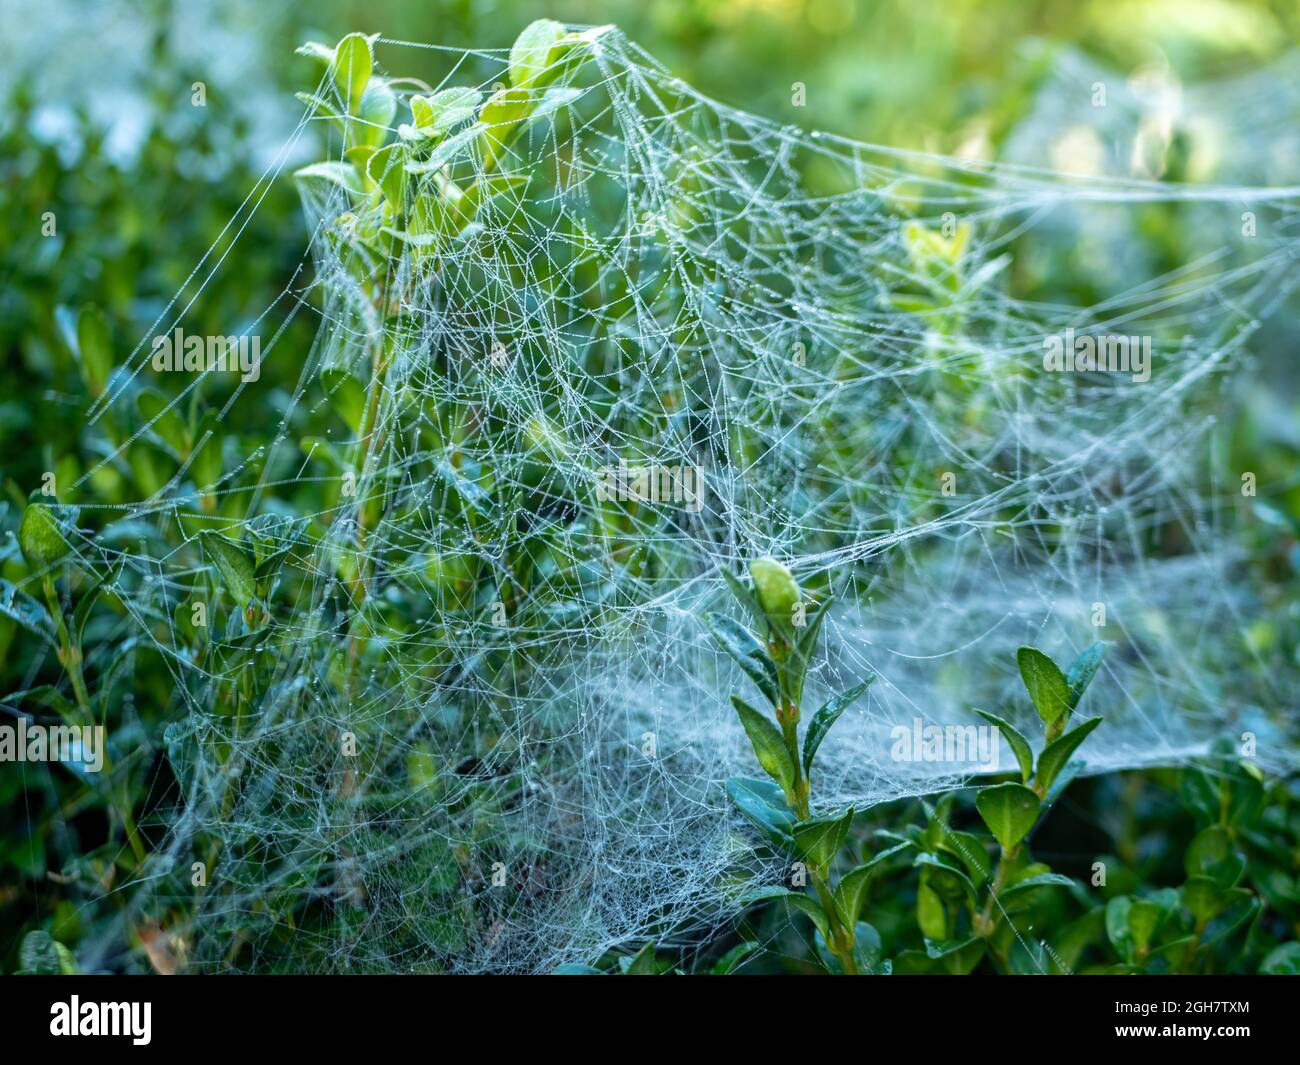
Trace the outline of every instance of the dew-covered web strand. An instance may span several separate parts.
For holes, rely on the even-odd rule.
[[[357,497],[338,494],[295,553],[297,602],[282,619],[268,691],[221,763],[205,744],[220,661],[197,666],[156,624],[201,576],[192,544],[157,557],[120,548],[86,555],[148,576],[122,622],[161,651],[178,689],[172,743],[195,762],[168,853],[184,865],[197,838],[264,841],[224,850],[191,929],[197,967],[221,968],[235,938],[256,957],[286,948],[264,916],[292,895],[356,902],[349,927],[302,930],[297,964],[317,968],[540,970],[657,936],[678,944],[733,917],[745,890],[785,875],[726,804],[723,781],[760,772],[726,699],[746,683],[708,642],[700,619],[726,603],[718,567],[773,553],[838,593],[807,703],[876,672],[871,696],[847,712],[818,756],[816,800],[826,810],[970,786],[970,767],[892,759],[894,725],[971,723],[970,706],[995,707],[1031,732],[1013,648],[1029,641],[1065,659],[1099,636],[1113,646],[1088,702],[1106,721],[1085,749],[1089,772],[1187,760],[1240,715],[1202,668],[1212,617],[1245,619],[1250,607],[1198,456],[1213,423],[1199,403],[1229,369],[1244,368],[1255,321],[1276,312],[1294,284],[1299,191],[1061,176],[1044,167],[964,161],[785,128],[702,97],[613,31],[601,37],[578,96],[509,144],[502,169],[530,176],[432,265],[406,255],[385,273],[411,330],[384,379],[367,465],[349,472],[327,458],[357,444],[337,429],[295,456],[298,422],[331,417],[319,373],[341,367],[365,381],[376,316],[341,258],[334,221],[350,207],[341,193],[304,190],[314,274],[287,294],[290,312],[318,315],[319,333],[267,435],[248,518],[303,486],[357,481]],[[1097,299],[1088,307],[1018,274],[1058,236],[1100,218],[1123,253],[1137,246],[1135,212],[1152,203],[1223,209],[1175,269],[1134,270],[1122,254],[1098,266]],[[356,548],[357,499],[382,483],[389,501],[363,542],[373,600],[406,610],[402,625],[380,631],[355,688],[331,672],[349,637],[339,622],[340,558]],[[1066,329],[1152,335],[1157,356],[1149,382],[1043,372],[1043,338]],[[598,501],[599,469],[619,463],[701,466],[702,504]],[[502,81],[505,53],[436,49],[451,65],[443,84]],[[197,498],[177,483],[123,513],[174,530]],[[157,321],[181,322],[215,270],[232,268],[234,239],[200,278],[223,233]],[[1241,203],[1269,215],[1268,235],[1249,247],[1234,239]],[[339,733],[365,737],[364,774],[345,787]],[[379,60],[400,74],[410,42],[379,41]],[[239,385],[224,409],[263,407],[256,385]],[[211,493],[247,492],[240,464]],[[448,594],[446,573],[474,571],[473,587]],[[942,259],[955,223],[967,235],[960,257]],[[451,163],[467,185],[480,166],[469,153]],[[309,110],[293,136],[325,126]],[[492,621],[497,601],[515,604],[502,625]],[[521,579],[519,545],[536,555]]]

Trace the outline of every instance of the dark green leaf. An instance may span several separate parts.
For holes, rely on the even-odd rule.
[[[1033,756],[1031,747],[1025,737],[1016,729],[1003,719],[986,711],[975,709],[976,713],[998,729],[1000,735],[1006,739],[1014,754],[1022,774],[1022,781],[1027,784],[1033,772]]]
[[[1196,921],[1202,924],[1212,919],[1225,905],[1224,891],[1213,878],[1206,876],[1195,876],[1189,878],[1181,888],[1182,903]]]
[[[977,937],[955,944],[927,944],[927,956],[950,975],[967,975],[977,966],[984,955],[986,941]]]
[[[973,834],[945,828],[938,845],[943,850],[959,859],[968,870],[972,881],[977,886],[987,880],[992,870],[992,864],[985,845],[981,838]]]
[[[850,807],[841,814],[811,818],[795,824],[793,831],[797,848],[812,866],[820,869],[828,865],[838,852],[848,833],[854,813],[854,808]]]
[[[199,536],[206,555],[214,563],[231,595],[241,607],[246,607],[255,595],[255,577],[253,559],[243,546],[215,532],[205,531]]]
[[[1219,825],[1211,825],[1196,835],[1185,850],[1184,865],[1188,877],[1204,875],[1212,878],[1224,889],[1232,887],[1237,883],[1245,867],[1245,859],[1237,852],[1227,831]]]
[[[60,529],[52,508],[45,503],[29,503],[23,513],[18,536],[20,549],[30,568],[34,571],[43,570],[55,564],[72,549]]]
[[[1113,947],[1123,960],[1132,960],[1134,948],[1129,922],[1129,914],[1134,901],[1128,896],[1116,896],[1107,903],[1105,914],[1105,926],[1107,935]]]
[[[1037,795],[1024,785],[1012,783],[981,789],[976,796],[976,808],[989,829],[1005,851],[1011,851],[1020,843],[1034,826],[1040,810],[1040,801]]]
[[[658,971],[656,960],[656,943],[652,941],[646,943],[627,963],[622,971],[626,975],[656,975]]]
[[[53,621],[43,604],[20,590],[8,580],[0,579],[0,614],[9,619],[25,630],[51,645],[55,644],[55,633]]]
[[[137,397],[137,406],[148,424],[178,455],[183,455],[188,449],[186,425],[184,420],[177,410],[177,404],[169,405],[167,400],[158,393],[146,390],[139,393]]]
[[[77,323],[77,338],[83,376],[92,395],[99,396],[103,392],[113,365],[111,335],[107,319],[97,306],[86,304],[81,308]]]
[[[1036,892],[1040,889],[1048,887],[1070,887],[1074,882],[1068,877],[1053,873],[1041,873],[1017,882],[1004,890],[999,897],[1004,906],[1021,899],[1025,896]]]
[[[709,614],[706,618],[706,624],[717,642],[740,666],[759,688],[762,693],[774,706],[779,705],[780,699],[776,666],[762,643],[747,629],[731,618],[717,614]]]
[[[825,737],[846,708],[868,688],[875,678],[874,673],[867,680],[851,689],[831,698],[816,712],[811,720],[804,739],[802,758],[802,762],[805,775],[810,775],[813,762],[816,754]]]
[[[794,767],[780,731],[770,719],[733,693],[731,699],[761,766],[781,787],[788,794],[792,791],[794,780]]]
[[[1069,685],[1059,669],[1049,657],[1035,648],[1023,646],[1017,650],[1017,660],[1024,684],[1045,726],[1050,726],[1068,712],[1069,702]]]
[[[1076,708],[1082,696],[1097,672],[1105,651],[1105,644],[1098,642],[1091,645],[1077,657],[1070,666],[1067,675],[1067,683],[1069,691],[1068,702],[1071,710]]]
[[[787,805],[782,790],[771,782],[745,778],[730,778],[726,783],[726,791],[742,814],[755,825],[770,843],[779,848],[789,846],[793,840],[794,815]]]
[[[761,628],[765,622],[765,616],[751,588],[725,566],[721,566],[721,571],[725,581],[734,598],[743,606],[755,624]]]
[[[1077,748],[1101,722],[1102,718],[1098,717],[1087,720],[1046,746],[1039,756],[1036,781],[1045,792],[1050,789],[1057,776]]]
[[[1259,975],[1300,975],[1300,943],[1294,942],[1288,942],[1280,945],[1272,950],[1264,959],[1259,969]]]
[[[967,875],[939,857],[928,853],[917,854],[914,866],[922,870],[922,877],[940,897],[950,901],[963,898],[973,905],[977,902],[975,887]]]
[[[761,951],[761,944],[754,940],[748,940],[740,943],[733,947],[714,963],[711,970],[712,975],[731,975],[754,953]]]

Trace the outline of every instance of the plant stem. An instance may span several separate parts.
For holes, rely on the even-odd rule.
[[[53,577],[46,575],[41,586],[59,639],[58,658],[71,681],[77,705],[83,717],[84,727],[93,727],[94,718],[82,667],[83,656],[80,645],[69,632]],[[137,863],[137,872],[146,860],[146,853],[129,805],[115,801],[110,789],[109,801],[121,818],[128,841]],[[112,776],[112,759],[105,748],[103,771]]]
[[[976,920],[974,929],[977,935],[984,937],[990,936],[994,930],[995,924],[992,915],[992,910],[998,894],[1002,888],[1008,863],[1014,859],[1018,853],[1019,846],[1009,851],[1002,849],[993,882],[990,887],[984,908]]]
[[[831,935],[828,947],[840,961],[844,974],[849,975],[857,975],[856,963],[853,954],[853,939],[842,926],[828,883],[819,870],[813,869],[811,875],[815,890],[823,910],[827,917]]]

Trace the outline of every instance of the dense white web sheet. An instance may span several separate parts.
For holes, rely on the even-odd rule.
[[[1029,641],[1063,661],[1099,637],[1111,650],[1084,708],[1108,719],[1085,748],[1090,771],[1184,761],[1213,737],[1259,729],[1261,761],[1281,766],[1293,751],[1267,722],[1283,701],[1283,679],[1246,687],[1250,658],[1230,638],[1256,609],[1227,532],[1241,472],[1213,465],[1208,443],[1227,376],[1249,372],[1252,337],[1281,312],[1296,280],[1298,189],[1175,185],[1058,174],[1043,166],[973,163],[801,133],[704,99],[615,31],[606,32],[570,99],[514,143],[504,170],[531,178],[453,245],[393,264],[389,295],[403,313],[378,405],[381,442],[356,481],[385,487],[384,513],[364,542],[374,576],[362,683],[338,682],[348,639],[334,615],[357,527],[355,498],[313,515],[302,595],[274,638],[276,678],[224,763],[209,754],[218,659],[199,672],[177,655],[177,720],[167,739],[186,789],[170,852],[185,867],[200,836],[226,841],[190,937],[196,965],[216,968],[236,935],[277,964],[304,968],[533,970],[730,915],[743,885],[777,874],[728,807],[721,782],[758,771],[725,697],[746,684],[705,637],[702,614],[726,604],[718,569],[766,553],[789,560],[803,581],[838,593],[807,703],[875,671],[880,678],[823,746],[813,790],[819,805],[871,804],[964,784],[970,767],[893,760],[892,726],[973,721],[972,705],[1000,711],[1034,735],[1012,653]],[[348,433],[304,447],[297,412],[324,410],[321,371],[348,369],[361,381],[384,326],[342,262],[339,217],[355,207],[336,186],[303,185],[316,271],[263,318],[268,331],[290,305],[321,316],[310,354],[264,344],[266,359],[302,362],[301,388],[283,404],[254,512],[270,513],[301,484],[344,480]],[[1043,338],[1067,331],[1152,337],[1152,375],[1045,373]],[[701,467],[703,506],[598,499],[601,470],[617,463]],[[156,578],[132,607],[149,638],[197,573],[194,549],[165,558],[129,553],[126,564]],[[1170,262],[1153,261],[1136,229],[1154,206],[1183,212]],[[504,55],[451,53],[450,84],[499,81]],[[134,505],[123,518],[168,526],[195,498],[179,483],[175,495]],[[323,929],[285,931],[284,914],[310,896],[346,915]],[[466,188],[480,163],[470,152],[450,158],[451,176]],[[404,42],[379,42],[379,61],[401,74]],[[154,332],[172,329],[202,285],[181,295]],[[361,769],[339,755],[343,731],[359,737]],[[134,378],[148,374],[147,336],[130,363]],[[256,385],[243,385],[230,403],[264,405]],[[1242,211],[1257,215],[1256,236],[1242,236]]]

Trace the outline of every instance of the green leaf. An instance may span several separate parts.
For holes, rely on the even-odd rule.
[[[802,631],[796,634],[795,651],[802,665],[805,669],[814,651],[819,632],[830,607],[834,601],[834,597],[828,595],[821,603],[816,605],[806,619],[806,623]]]
[[[555,48],[566,34],[563,25],[551,19],[541,19],[533,22],[522,31],[512,46],[509,61],[509,75],[511,84],[519,89],[540,83],[554,74],[551,70],[553,62],[557,62],[563,50]]]
[[[406,173],[417,174],[435,174],[440,171],[474,140],[482,135],[483,129],[479,123],[464,128],[441,141],[425,159],[408,161],[405,167]]]
[[[967,975],[977,966],[984,955],[986,943],[984,939],[977,937],[954,944],[927,944],[927,956],[950,975]]]
[[[853,952],[858,972],[863,975],[881,974],[886,975],[891,971],[889,961],[883,958],[883,944],[879,933],[876,928],[868,923],[859,921],[854,923],[854,948]]]
[[[1227,831],[1220,825],[1211,825],[1196,835],[1186,849],[1184,859],[1184,867],[1188,876],[1207,876],[1213,879],[1224,889],[1232,887],[1238,882],[1245,867],[1245,858],[1235,850],[1232,840]]]
[[[528,117],[528,122],[530,126],[583,96],[583,90],[575,88],[561,87],[554,87],[545,90],[540,100],[533,107]]]
[[[1033,772],[1033,756],[1031,747],[1025,737],[1016,729],[1002,718],[977,708],[974,712],[998,729],[1000,735],[1006,739],[1013,752],[1021,771],[1022,781],[1027,784]]]
[[[328,65],[332,64],[336,50],[320,42],[309,41],[295,49],[295,54],[318,60]]]
[[[791,630],[795,607],[799,603],[801,594],[799,586],[789,569],[781,563],[771,558],[761,558],[750,562],[749,570],[757,599],[773,629],[779,633],[786,634]]]
[[[1161,901],[1156,899],[1136,899],[1131,902],[1128,914],[1128,926],[1136,954],[1140,956],[1148,954],[1153,939],[1169,915],[1171,909]]]
[[[1134,947],[1129,921],[1129,916],[1134,900],[1128,896],[1116,896],[1107,903],[1105,914],[1105,925],[1107,936],[1116,952],[1125,960],[1132,960]]]
[[[310,109],[334,123],[342,131],[346,129],[346,123],[342,114],[332,102],[312,93],[296,92],[295,98]]]
[[[78,709],[56,688],[51,685],[41,685],[24,691],[8,693],[4,698],[8,701],[19,704],[26,702],[49,708],[59,714],[66,722],[80,724],[81,718]]]
[[[974,884],[979,885],[989,878],[992,870],[992,864],[982,838],[973,834],[945,828],[938,844],[939,848],[957,858],[967,869]]]
[[[771,885],[746,893],[740,900],[741,906],[748,906],[761,902],[780,899],[801,910],[811,918],[818,930],[825,938],[829,931],[829,923],[825,913],[814,899],[801,892],[794,891],[782,885]]]
[[[794,906],[806,914],[812,921],[824,940],[829,938],[829,920],[817,901],[805,894],[794,892],[788,892],[784,897],[789,904]]]
[[[944,900],[929,882],[927,875],[923,872],[918,883],[916,898],[916,914],[918,926],[926,939],[940,941],[948,939],[951,933],[950,923]]]
[[[740,943],[733,947],[714,963],[710,971],[712,975],[731,975],[753,954],[761,950],[761,944],[755,940],[748,940]]]
[[[844,896],[846,900],[851,898],[850,892],[865,890],[870,874],[887,861],[905,852],[915,848],[915,844],[910,841],[904,841],[886,849],[874,855],[865,862],[846,873],[840,883],[841,889],[850,878],[856,880],[861,879],[861,885],[853,884],[850,888],[846,888]]]
[[[322,184],[331,185],[344,189],[352,196],[361,197],[364,192],[359,175],[352,164],[339,161],[328,161],[311,164],[303,167],[294,172],[294,180],[307,187],[313,184]]]
[[[1067,674],[1068,696],[1069,709],[1074,710],[1097,672],[1105,651],[1105,644],[1098,642],[1093,644],[1078,656],[1070,666]]]
[[[125,563],[121,563],[115,570],[110,570],[95,578],[92,582],[80,595],[73,613],[71,632],[77,643],[81,644],[85,626],[96,602],[107,585],[117,580]]]
[[[1038,758],[1037,782],[1045,793],[1050,789],[1057,776],[1081,743],[1099,726],[1103,718],[1098,717],[1087,720],[1046,746]]]
[[[855,925],[859,917],[874,867],[864,863],[845,873],[834,890],[833,896],[842,921],[846,926]]]
[[[1034,826],[1040,810],[1040,800],[1034,792],[1021,784],[1008,783],[980,790],[976,797],[976,807],[982,818],[1005,852],[1010,851],[1020,843]]]
[[[29,504],[24,511],[19,530],[19,543],[20,549],[30,568],[35,571],[43,570],[61,560],[72,549],[60,529],[51,507],[47,504],[34,502]]]
[[[1195,876],[1189,878],[1181,888],[1182,902],[1196,922],[1203,924],[1212,919],[1225,905],[1224,891],[1213,878],[1206,876]]]
[[[729,778],[725,785],[728,795],[739,810],[764,836],[771,843],[780,849],[792,844],[795,817],[787,804],[782,790],[771,782],[746,778]]]
[[[184,420],[180,415],[175,404],[170,405],[164,396],[146,389],[137,395],[137,407],[151,429],[181,456],[188,451],[187,430]]]
[[[780,698],[776,666],[766,649],[754,634],[732,619],[724,615],[710,614],[706,616],[706,624],[717,642],[741,667],[763,694],[775,706],[780,704]]]
[[[25,630],[52,645],[56,644],[53,620],[43,604],[20,590],[8,580],[0,579],[0,615],[7,618]]]
[[[1046,791],[1043,801],[1043,805],[1045,810],[1054,805],[1068,786],[1082,769],[1085,763],[1083,759],[1071,759],[1058,773],[1051,787]]]
[[[533,105],[532,94],[526,90],[516,89],[501,89],[491,95],[480,110],[478,125],[483,142],[480,147],[483,169],[491,169],[501,157],[507,143],[518,124],[527,116]]]
[[[1060,874],[1050,873],[1041,873],[1017,882],[1004,890],[999,897],[1004,906],[1016,901],[1025,895],[1046,887],[1072,887],[1073,881],[1068,877]]]
[[[656,944],[653,940],[645,944],[627,963],[622,970],[624,975],[657,975],[658,969],[656,962]]]
[[[336,46],[330,68],[330,75],[349,113],[356,113],[372,74],[373,62],[371,39],[359,33],[353,33],[344,37]]]
[[[766,621],[765,616],[751,587],[746,584],[726,567],[722,566],[721,571],[725,581],[734,598],[742,605],[750,616],[755,625],[762,627]]]
[[[449,87],[430,96],[412,96],[410,103],[415,127],[424,136],[440,136],[462,122],[472,118],[482,99],[482,93],[467,87]]]
[[[366,385],[347,370],[342,368],[327,368],[321,372],[321,382],[330,405],[354,433],[360,431],[367,404]]]
[[[1225,891],[1224,896],[1226,904],[1223,910],[1212,920],[1205,933],[1204,944],[1208,947],[1212,947],[1227,940],[1241,925],[1257,917],[1262,907],[1260,899],[1244,888],[1233,888]]]
[[[792,792],[794,780],[794,767],[780,731],[771,720],[733,693],[731,699],[761,766],[781,787],[788,796]]]
[[[372,78],[364,90],[357,111],[357,120],[350,128],[352,139],[359,144],[377,147],[387,140],[397,109],[397,99],[387,82],[380,78]]]
[[[1271,951],[1264,959],[1259,968],[1259,975],[1300,975],[1300,943],[1294,942],[1288,942],[1280,945]]]
[[[81,308],[77,323],[77,340],[82,372],[88,387],[93,395],[97,397],[102,394],[113,365],[111,337],[108,321],[101,310],[96,305],[86,304]]]
[[[826,867],[839,851],[850,828],[854,812],[854,808],[850,807],[841,814],[810,818],[795,824],[793,832],[797,848],[812,866],[819,868]]]
[[[1069,711],[1069,687],[1066,679],[1054,662],[1042,652],[1032,647],[1023,646],[1017,650],[1017,660],[1024,684],[1045,726],[1051,726]]]
[[[216,532],[205,531],[200,534],[200,540],[206,555],[214,563],[231,595],[241,607],[246,607],[255,595],[255,577],[252,557],[242,546]]]
[[[23,938],[19,952],[19,973],[25,975],[75,975],[78,971],[74,957],[67,947],[57,941],[45,930],[37,930],[27,933]]]
[[[814,714],[805,736],[802,755],[802,762],[805,775],[810,775],[814,758],[825,737],[846,708],[868,688],[875,678],[874,673],[864,682],[845,692],[831,698]]]
[[[393,143],[374,152],[369,158],[366,164],[366,175],[369,180],[378,185],[395,214],[405,210],[404,192],[406,183],[404,149],[400,143]]]
[[[973,907],[977,901],[974,885],[966,874],[947,862],[933,854],[922,852],[915,859],[913,866],[922,870],[922,879],[926,881],[930,889],[934,891],[942,898],[947,900],[966,899]]]
[[[190,469],[196,486],[202,490],[207,490],[216,485],[222,476],[224,468],[223,441],[222,429],[214,411],[207,411],[199,420],[198,424],[192,435],[194,442],[194,455]]]
[[[459,215],[458,229],[462,229],[470,223],[476,220],[486,207],[499,197],[514,193],[519,189],[519,195],[510,195],[510,203],[517,205],[522,201],[522,190],[529,183],[529,175],[492,175],[481,178],[472,183],[458,202],[448,204],[449,213]]]

